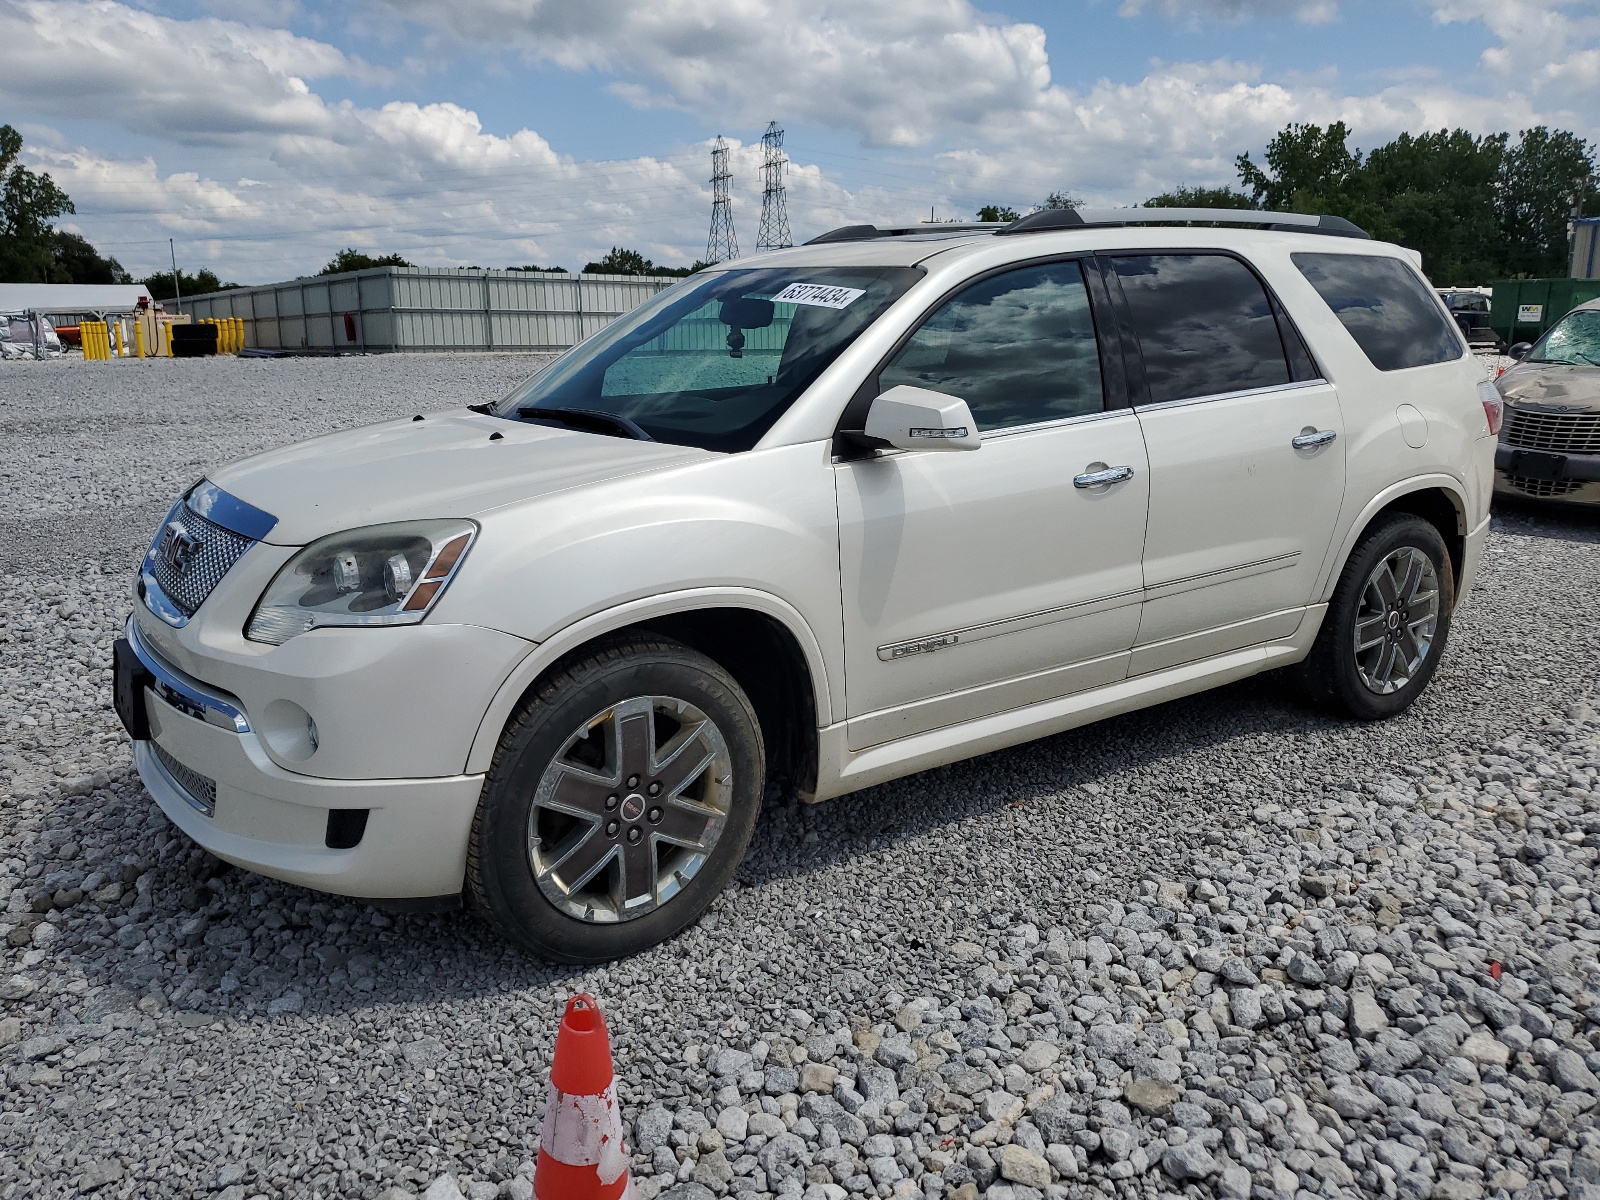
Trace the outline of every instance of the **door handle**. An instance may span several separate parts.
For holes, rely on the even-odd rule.
[[[1133,477],[1134,469],[1130,466],[1125,465],[1083,472],[1073,478],[1073,486],[1080,489],[1086,489],[1105,486],[1124,481]]]
[[[1332,429],[1320,430],[1311,428],[1291,439],[1291,446],[1297,450],[1313,449],[1333,442],[1337,436],[1337,431]]]

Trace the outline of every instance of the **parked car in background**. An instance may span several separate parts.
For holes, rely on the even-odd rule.
[[[1517,343],[1508,352],[1519,361],[1500,375],[1496,383],[1506,408],[1495,459],[1496,491],[1504,495],[1570,504],[1600,505],[1600,299],[1588,301],[1566,315],[1534,343]]]
[[[1418,699],[1441,659],[1455,606],[1474,580],[1486,532],[1500,398],[1410,256],[1337,218],[1206,209],[1044,210],[1003,227],[845,227],[799,247],[706,268],[612,323],[499,402],[339,433],[221,467],[178,498],[153,537],[116,662],[116,696],[146,788],[178,828],[227,861],[317,889],[418,905],[470,905],[520,945],[561,961],[598,961],[651,946],[693,922],[734,875],[766,793],[817,801],[1285,666],[1315,701],[1361,721],[1391,717]]]
[[[1491,328],[1491,288],[1439,289],[1439,294],[1468,343],[1475,350],[1503,350],[1506,342]]]

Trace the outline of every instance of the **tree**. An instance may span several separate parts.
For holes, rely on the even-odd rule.
[[[650,260],[637,251],[613,246],[609,252],[600,260],[587,263],[583,269],[583,273],[621,275],[654,275],[659,273],[659,268]]]
[[[527,264],[519,266],[508,266],[505,270],[520,272],[552,272],[567,273],[566,268],[559,266],[542,267],[534,264]]]
[[[393,253],[377,257],[370,256],[353,247],[349,247],[338,252],[318,274],[329,275],[364,270],[372,268],[389,266],[400,267],[410,267],[414,265],[398,254]]]
[[[76,210],[71,200],[49,175],[34,172],[17,162],[24,140],[17,130],[8,124],[0,126],[0,280],[12,282],[48,282],[54,261],[51,239],[53,218]]]
[[[1520,132],[1517,144],[1507,149],[1501,159],[1495,198],[1507,275],[1527,277],[1565,276],[1569,265],[1568,223],[1572,217],[1600,212],[1600,181],[1596,177],[1593,146],[1568,131],[1552,131],[1542,126]]]
[[[1362,164],[1361,155],[1348,149],[1349,128],[1341,120],[1325,128],[1311,124],[1292,124],[1276,134],[1264,154],[1269,174],[1252,161],[1248,153],[1239,155],[1235,164],[1241,181],[1250,192],[1253,205],[1271,210],[1345,215],[1359,192],[1357,176]]]
[[[180,269],[178,276],[182,297],[191,297],[241,287],[237,283],[223,282],[209,269],[203,268],[193,275]],[[171,300],[176,298],[173,283],[173,276],[170,271],[155,273],[140,280],[155,300]]]
[[[91,243],[78,234],[57,230],[53,230],[50,242],[52,262],[49,272],[49,282],[84,284],[126,284],[132,282],[131,276],[115,258],[102,257]]]
[[[1495,197],[1506,140],[1504,133],[1479,137],[1465,130],[1441,130],[1418,135],[1404,134],[1368,154],[1361,172],[1368,201],[1361,224],[1374,236],[1421,251],[1426,271],[1438,283],[1453,286],[1471,286],[1488,282],[1503,270]]]
[[[1083,206],[1083,201],[1073,197],[1069,193],[1059,190],[1050,193],[1045,199],[1034,211],[1059,210],[1077,210]]]
[[[1181,185],[1170,191],[1144,201],[1144,207],[1247,209],[1256,207],[1251,197],[1228,186],[1212,188]]]
[[[1020,214],[1009,206],[985,205],[978,210],[976,216],[979,221],[992,222],[1009,222],[1017,220]]]

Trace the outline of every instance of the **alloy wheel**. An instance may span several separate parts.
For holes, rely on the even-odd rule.
[[[1438,573],[1431,559],[1419,548],[1403,546],[1390,552],[1370,573],[1363,589],[1354,625],[1353,647],[1358,675],[1369,691],[1386,696],[1406,686],[1428,660],[1438,627],[1440,610]]]
[[[721,731],[699,708],[673,696],[641,696],[625,700],[593,716],[568,738],[542,775],[529,813],[528,846],[532,872],[543,894],[568,916],[591,923],[613,923],[641,917],[669,902],[695,877],[713,850],[726,824],[732,793],[732,757]]]

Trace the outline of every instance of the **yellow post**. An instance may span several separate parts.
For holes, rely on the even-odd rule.
[[[234,318],[235,326],[235,337],[234,346],[236,355],[240,353],[245,347],[245,338],[244,323],[242,318]]]
[[[133,332],[135,356],[141,360],[146,357],[145,349],[143,323],[137,316],[133,324]]]
[[[121,324],[120,320],[110,323],[113,333],[115,348],[115,353],[117,357],[122,357],[124,352]]]
[[[166,357],[172,357],[172,335],[173,323],[169,321],[161,323],[163,344],[163,352]]]

